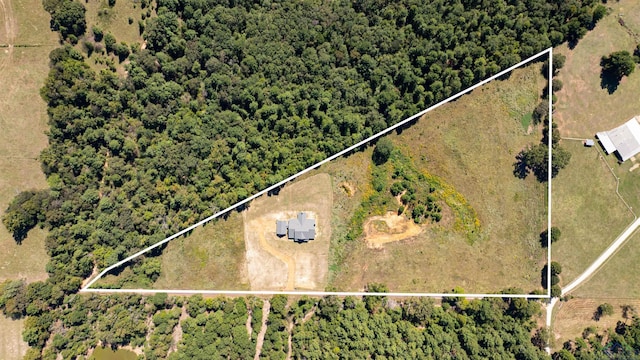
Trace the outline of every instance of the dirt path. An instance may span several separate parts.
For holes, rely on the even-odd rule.
[[[168,355],[178,350],[178,345],[182,339],[183,333],[182,329],[181,324],[188,316],[186,309],[186,307],[182,307],[181,315],[180,316],[178,322],[174,328],[172,334],[172,342],[167,354]]]
[[[295,282],[295,263],[294,259],[289,256],[285,254],[280,252],[273,247],[265,240],[265,236],[264,232],[259,232],[259,240],[260,246],[270,254],[277,258],[283,262],[287,265],[288,272],[287,283],[285,290],[294,290]]]
[[[251,338],[253,330],[251,325],[252,319],[254,315],[252,311],[248,313],[247,320],[245,324],[245,325],[249,338]]]
[[[262,323],[256,342],[256,350],[254,360],[259,360],[262,347],[263,346],[264,338],[267,328],[267,322],[268,316],[270,312],[270,303],[268,300],[264,300],[263,306],[263,310]]]
[[[286,359],[289,360],[292,358],[292,333],[293,327],[294,325],[292,320],[287,326],[288,338],[288,344],[287,355]]]
[[[2,15],[2,19],[4,24],[4,30],[6,39],[6,43],[7,47],[3,50],[7,57],[0,57],[0,71],[4,69],[11,61],[13,53],[14,42],[16,41],[18,25],[17,27],[17,21],[13,13],[13,10],[11,0],[0,0],[0,11]],[[0,44],[3,44],[3,39],[0,39]]]

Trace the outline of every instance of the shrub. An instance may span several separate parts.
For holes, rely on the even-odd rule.
[[[114,51],[114,47],[116,43],[116,39],[115,38],[111,33],[108,33],[104,35],[104,42],[106,49],[107,53],[110,53]]]
[[[92,29],[92,31],[94,38],[95,41],[98,42],[102,41],[104,34],[103,30],[99,27],[97,26],[93,26]]]
[[[557,79],[553,79],[552,82],[552,91],[559,91],[563,88],[563,84],[561,80]]]

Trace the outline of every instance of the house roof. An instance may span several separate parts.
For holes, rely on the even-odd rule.
[[[276,234],[279,236],[283,236],[287,234],[287,228],[288,226],[287,221],[276,220]]]
[[[622,125],[607,132],[601,132],[597,134],[598,138],[607,152],[608,153],[616,151],[623,162],[640,152],[640,125],[638,122],[636,116]]]
[[[600,141],[600,142],[604,148],[605,152],[608,154],[610,154],[616,151],[616,149],[614,145],[609,138],[607,134],[607,132],[599,132],[595,135]]]
[[[315,219],[307,219],[305,212],[300,212],[297,217],[297,218],[289,220],[288,225],[288,237],[296,241],[303,241],[310,240],[315,238]]]

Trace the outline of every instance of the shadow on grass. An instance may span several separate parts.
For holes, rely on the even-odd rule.
[[[609,94],[613,94],[617,89],[620,83],[621,79],[614,74],[610,71],[606,71],[603,69],[600,76],[601,81],[600,85],[602,89],[606,89]]]

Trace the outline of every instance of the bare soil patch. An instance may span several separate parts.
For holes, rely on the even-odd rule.
[[[389,212],[383,216],[374,216],[368,219],[364,225],[365,240],[369,248],[382,248],[385,243],[401,241],[416,236],[422,232],[422,227],[416,224],[411,220],[402,215],[398,215],[393,212]]]
[[[331,236],[330,214],[333,201],[331,178],[328,174],[318,174],[284,187],[277,196],[264,196],[252,202],[249,209],[243,214],[244,218],[247,271],[251,288],[255,290],[283,290],[306,289],[323,290],[327,280],[329,244]],[[295,217],[302,210],[316,220],[316,239],[306,243],[296,243],[284,237],[280,238],[275,235],[276,220],[288,220]]]

